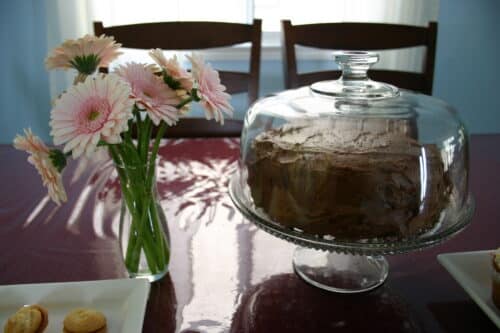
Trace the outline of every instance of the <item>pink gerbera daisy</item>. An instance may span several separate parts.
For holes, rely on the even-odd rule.
[[[164,55],[162,49],[154,49],[149,52],[149,54],[160,67],[171,77],[176,81],[178,81],[182,88],[190,92],[193,87],[193,79],[191,74],[181,67],[175,55],[173,58],[167,60]]]
[[[159,125],[163,119],[169,126],[174,124],[178,121],[179,113],[177,106],[181,101],[174,90],[171,89],[161,78],[154,74],[152,65],[148,66],[141,64],[132,62],[118,67],[115,72],[130,84],[132,97],[138,105],[144,108],[155,125]]]
[[[193,75],[198,84],[197,91],[200,102],[205,111],[206,118],[210,119],[214,118],[217,122],[224,123],[223,112],[232,117],[233,109],[228,100],[232,97],[224,91],[227,89],[221,83],[218,72],[211,68],[209,64],[205,63],[201,55],[193,53],[189,58],[192,64]]]
[[[43,141],[32,133],[31,129],[24,129],[25,136],[17,135],[14,140],[14,148],[28,152],[32,154],[39,153],[49,154],[50,150],[43,142]]]
[[[35,166],[41,177],[44,186],[47,187],[49,196],[55,203],[59,205],[67,200],[67,196],[63,184],[61,174],[60,174],[50,158],[50,150],[38,137],[34,136],[30,129],[24,130],[26,136],[17,135],[14,141],[14,148],[25,151],[29,153],[28,162]]]
[[[96,149],[100,140],[113,144],[121,142],[120,134],[128,129],[128,120],[133,116],[132,112],[133,102],[129,97],[131,92],[128,85],[115,75],[111,74],[106,76],[90,77],[83,82],[73,86],[57,100],[51,112],[51,121],[52,133],[55,145],[65,144],[63,151],[67,154],[70,150],[74,159],[84,153],[89,157]]]
[[[114,37],[106,37],[104,34],[99,37],[89,35],[83,37],[76,40],[68,39],[61,45],[52,50],[52,54],[47,57],[45,63],[47,69],[66,69],[73,68],[77,69],[80,73],[88,75],[92,74],[99,67],[107,67],[116,58],[122,53],[118,51],[122,44],[115,43]]]

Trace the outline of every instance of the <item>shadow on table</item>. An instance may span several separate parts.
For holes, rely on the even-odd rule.
[[[146,314],[144,319],[143,328],[143,333],[163,332],[161,333],[175,332],[176,326],[176,317],[177,301],[174,286],[169,273],[162,280],[152,283],[146,310]]]
[[[463,301],[459,301],[438,303],[431,303],[427,306],[444,332],[497,332],[498,330],[494,324],[474,302],[470,300]]]
[[[243,296],[240,304],[234,316],[230,331],[235,333],[256,332],[262,333],[271,332],[358,332],[422,332],[415,316],[403,299],[386,285],[368,293],[347,295],[327,292],[311,286],[304,282],[294,274],[279,274],[249,289]]]

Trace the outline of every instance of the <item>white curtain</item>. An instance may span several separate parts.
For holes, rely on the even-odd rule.
[[[80,0],[46,0],[47,30],[47,43],[49,51],[60,44],[67,39],[76,39],[88,33],[92,33],[92,1]],[[73,82],[74,72],[68,71],[53,70],[49,72],[49,77],[50,91],[52,99],[56,97]]]

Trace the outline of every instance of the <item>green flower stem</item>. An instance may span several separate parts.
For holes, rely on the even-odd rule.
[[[127,206],[132,216],[131,230],[126,253],[125,263],[128,269],[133,272],[137,272],[142,247],[143,249],[149,266],[153,274],[157,274],[157,265],[156,252],[151,232],[148,228],[147,218],[148,214],[151,191],[144,188],[144,170],[140,163],[136,150],[129,143],[125,142],[121,144],[109,146],[113,157],[119,163],[118,167],[122,189]]]
[[[153,267],[150,265],[151,270],[154,272],[155,268],[160,268],[159,261],[161,257],[159,250],[161,244],[156,242],[155,231],[152,227],[152,223],[154,226],[155,221],[147,221],[147,217],[149,212],[148,208],[154,201],[149,195],[144,202],[144,207],[142,211],[141,222],[139,229],[139,239],[143,239],[145,249],[148,248],[148,252],[145,252],[146,255],[150,255],[153,262],[154,262],[155,266]],[[136,243],[132,253],[140,253],[140,244]],[[152,220],[154,218],[150,215],[149,215]]]
[[[89,74],[82,73],[78,73],[76,77],[74,78],[73,85],[75,85],[77,84],[85,81],[88,75]]]
[[[132,224],[134,227],[134,232],[130,234],[126,255],[126,260],[127,266],[132,272],[137,272],[140,258],[141,248],[143,246],[149,268],[155,273],[156,261],[152,253],[154,248],[149,240],[142,238],[148,238],[146,224],[148,202],[144,202],[148,191],[144,188],[145,184],[144,177],[144,168],[138,152],[133,142],[129,130],[124,137],[124,142],[119,146],[121,155],[124,160],[123,166],[128,172],[128,179],[134,194],[134,200],[138,213],[135,218],[133,217]],[[142,132],[140,120],[136,107],[133,112],[137,115],[138,121],[137,127],[140,134]],[[141,146],[138,144],[138,148]]]
[[[124,140],[127,142],[132,142],[132,137],[131,132],[129,129],[128,131],[124,132],[123,137],[124,135]],[[133,122],[134,121],[130,120],[128,122],[128,126],[130,129],[133,125]]]
[[[123,197],[130,212],[132,216],[133,220],[138,220],[138,214],[135,208],[134,201],[131,193],[129,193],[127,186],[127,177],[123,168],[119,167],[124,164],[121,158],[119,153],[117,147],[113,145],[109,145],[109,150],[113,160],[117,166],[117,171],[119,175],[122,192]],[[136,231],[136,225],[132,222],[131,228],[127,250],[126,258],[131,258],[131,249],[133,249],[137,240]],[[126,266],[129,267],[130,262],[126,260]]]
[[[180,110],[182,107],[196,99],[193,95],[189,97],[184,100],[175,107]],[[194,92],[194,89],[193,90]]]
[[[144,166],[140,158],[136,148],[133,142],[130,137],[130,139],[125,139],[125,141],[118,145],[120,153],[124,162],[123,167],[128,171],[129,175],[131,181],[134,182],[134,186],[144,186],[144,173]]]
[[[139,127],[142,123],[142,121],[140,115],[140,109],[136,106],[138,105],[134,105],[133,111],[134,117],[135,115],[136,122],[138,125]]]
[[[160,141],[164,134],[166,130],[166,122],[161,122],[152,148],[151,157],[150,155],[147,171],[146,186],[147,190],[152,188],[152,181],[153,181],[156,164],[156,158],[158,153]],[[163,263],[165,259],[164,259],[164,251],[161,250],[166,246],[160,242],[160,249],[157,249],[159,253],[158,259]],[[153,226],[158,225],[158,218],[156,213],[152,215],[153,222]],[[158,228],[152,232],[158,232],[159,232]],[[159,233],[160,237],[163,238]],[[153,200],[153,205],[155,204]],[[153,208],[156,210],[156,207]]]
[[[154,239],[152,238],[151,231],[148,227],[147,219],[148,213],[147,207],[149,207],[150,198],[148,196],[145,200],[142,211],[142,214],[139,221],[137,241],[132,249],[131,254],[131,260],[136,271],[137,269],[141,251],[141,244],[144,249],[149,268],[153,274],[156,274],[158,265],[156,255],[156,246],[154,246]]]
[[[161,227],[159,221],[158,212],[156,202],[152,201],[150,205],[150,212],[153,222],[154,233],[159,237],[155,240],[160,243],[158,257],[159,270],[163,270],[168,262],[170,254],[169,249],[165,244],[166,240],[162,235]]]
[[[146,184],[147,188],[151,188],[152,182],[154,175],[156,163],[156,158],[158,153],[159,147],[160,142],[165,133],[166,129],[166,123],[162,121],[159,126],[155,140],[153,145],[148,167],[147,172]]]
[[[141,155],[141,148],[140,143],[141,137],[143,134],[143,121],[141,120],[140,111],[138,107],[134,103],[133,112],[134,117],[135,115],[136,132],[136,136],[138,140],[137,148],[138,150],[139,155]],[[133,126],[129,126],[130,129]],[[129,133],[132,131],[128,131]]]
[[[165,269],[170,257],[169,245],[164,236],[161,224],[153,186],[156,163],[160,142],[166,130],[166,123],[161,123],[151,149],[151,154],[149,151],[151,134],[153,127],[152,121],[147,117],[142,121],[138,109],[134,108],[135,119],[137,126],[137,142],[133,140],[129,131],[123,134],[123,140],[120,144],[108,145],[110,153],[116,165],[121,185],[124,201],[131,217],[130,233],[127,248],[125,252],[125,264],[130,273],[138,273],[141,255],[144,253],[151,274],[157,274]]]
[[[129,242],[127,250],[126,260],[129,264],[128,267],[133,268],[132,271],[136,271],[139,263],[141,250],[142,247],[149,266],[154,275],[156,272],[157,262],[155,245],[148,222],[148,211],[149,203],[151,200],[150,194],[144,195],[145,191],[141,188],[137,188],[138,191],[131,191],[136,193],[135,200],[138,213],[133,219],[132,222],[135,226],[136,233],[131,236],[134,241]]]
[[[159,247],[156,247],[156,252],[160,270],[164,270],[167,260],[165,253],[166,248],[165,244],[165,240],[163,236],[163,232],[160,230],[159,225],[158,213],[155,200],[150,200],[150,215],[152,220],[153,230],[157,242],[160,241]],[[152,178],[146,181],[146,186],[150,191],[153,187],[152,179],[153,181],[156,165],[156,159],[160,141],[166,128],[163,125],[163,129],[160,129],[155,141],[153,152],[150,157],[148,172],[153,172],[149,174]],[[149,145],[152,129],[152,121],[147,116],[143,124],[143,131],[144,135],[142,136],[140,144],[144,153],[141,159],[147,164]],[[153,197],[153,192],[149,194]]]
[[[141,136],[139,136],[139,144],[138,142],[139,150],[139,155],[141,159],[145,166],[147,162],[149,145],[152,129],[152,123],[148,116],[143,123],[143,128],[141,134]]]

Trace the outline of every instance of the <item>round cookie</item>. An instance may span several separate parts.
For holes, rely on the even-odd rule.
[[[4,327],[4,333],[42,333],[48,325],[48,314],[47,310],[39,305],[32,305],[28,306],[25,306],[19,309],[16,313],[9,317]]]
[[[107,333],[106,323],[106,319],[104,315],[100,312],[96,310],[88,308],[78,308],[68,313],[64,320],[63,325],[64,325],[63,330],[64,333]]]

